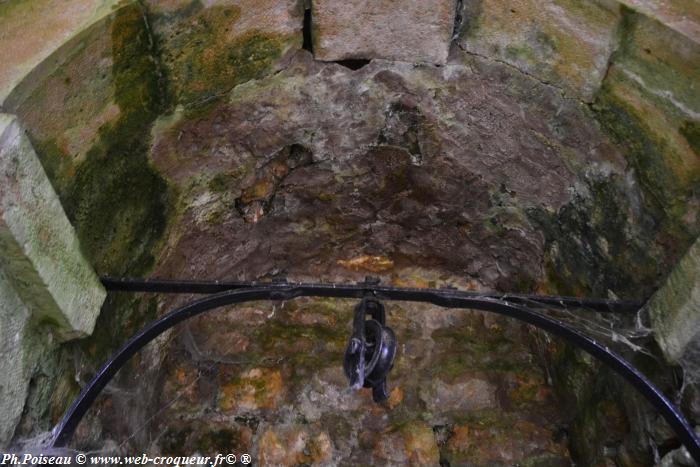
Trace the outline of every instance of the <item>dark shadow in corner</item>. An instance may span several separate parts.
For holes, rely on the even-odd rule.
[[[303,43],[302,48],[312,53],[313,54],[312,26],[312,11],[310,6],[305,9],[304,13],[303,28]]]

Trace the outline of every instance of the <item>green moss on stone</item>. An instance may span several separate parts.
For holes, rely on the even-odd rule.
[[[516,420],[513,415],[501,410],[489,409],[482,409],[460,414],[453,416],[453,423],[460,425],[474,425],[480,427],[489,427],[497,429],[512,427]]]
[[[205,433],[198,439],[196,444],[199,451],[206,454],[215,455],[219,453],[230,452],[235,452],[241,450],[243,442],[240,432],[224,428],[225,429],[216,430]]]
[[[231,189],[236,178],[233,174],[225,173],[218,173],[209,181],[208,186],[209,190],[215,193],[222,193],[227,191]]]
[[[278,58],[281,54],[282,46],[281,40],[271,35],[260,32],[251,32],[238,39],[232,46],[227,56],[228,60],[228,66],[236,70],[236,84],[247,81],[260,76],[261,72],[269,67],[274,59]]]
[[[37,153],[41,159],[42,165],[48,177],[57,193],[60,196],[64,195],[71,182],[73,165],[71,157],[64,152],[60,147],[54,137],[43,141],[33,141],[33,145]]]
[[[620,8],[616,3],[613,7],[609,7],[601,2],[582,2],[579,0],[553,0],[553,3],[559,6],[569,13],[573,17],[579,18],[582,23],[594,25],[601,27],[608,25],[610,21],[610,17],[616,8]]]
[[[166,227],[169,202],[169,192],[165,181],[149,164],[148,158],[150,127],[165,105],[158,69],[152,57],[152,45],[142,9],[135,4],[116,11],[112,28],[115,98],[120,110],[119,119],[100,128],[98,143],[88,151],[86,158],[77,168],[64,202],[67,213],[75,227],[85,253],[95,266],[98,272],[104,274],[142,274],[154,264],[153,252]]]
[[[221,210],[217,210],[212,212],[207,216],[206,222],[210,224],[215,225],[220,224],[224,221],[225,217],[224,218],[225,213]]]
[[[431,366],[431,374],[446,382],[451,383],[474,371],[505,372],[531,371],[531,362],[523,356],[528,355],[527,349],[507,337],[502,329],[498,327],[488,328],[478,325],[472,326],[456,326],[438,329],[432,333],[431,338],[439,348],[448,349],[436,356]],[[397,365],[399,371],[403,374],[406,369],[409,373],[411,368],[405,369]]]
[[[292,386],[299,386],[308,382],[309,375],[331,366],[335,366],[342,358],[347,340],[347,330],[343,326],[290,324],[277,320],[272,320],[255,329],[251,341],[255,343],[255,349],[250,352],[254,356],[253,360],[258,358],[262,361],[276,362],[283,361],[293,370],[286,383]]]
[[[623,190],[624,182],[614,175],[607,178],[588,181],[589,196],[578,195],[569,203],[555,213],[540,209],[529,210],[530,218],[542,228],[547,243],[546,274],[552,292],[568,295],[600,296],[605,298],[611,291],[619,296],[637,299],[646,298],[658,281],[664,267],[655,256],[657,249],[658,225],[654,219],[643,214],[638,218],[633,218],[631,202]]]
[[[535,62],[537,57],[531,48],[523,46],[508,45],[505,49],[505,55],[508,60],[515,60],[519,61],[521,60],[530,63]]]
[[[131,336],[135,334],[148,323],[154,320],[157,316],[157,301],[154,297],[147,300],[142,297],[131,294],[109,294],[96,321],[94,332],[88,338],[78,341],[73,345],[77,346],[90,358],[86,359],[96,365],[100,364],[108,358],[123,343],[126,336]]]
[[[167,46],[170,77],[174,84],[178,99],[187,105],[201,105],[223,95],[238,84],[261,77],[281,55],[284,48],[284,37],[257,30],[248,31],[231,40],[231,30],[236,28],[236,22],[240,16],[240,8],[233,6],[214,6],[202,10],[192,15],[191,19],[176,26],[177,32],[173,34]]]
[[[648,115],[639,115],[632,106],[626,103],[620,98],[606,85],[598,95],[594,109],[596,117],[605,129],[624,150],[627,159],[635,170],[635,174],[643,191],[645,208],[659,225],[664,237],[661,241],[670,247],[670,256],[677,259],[690,243],[700,232],[700,226],[697,222],[693,225],[688,224],[687,219],[690,199],[700,197],[700,173],[683,161],[683,156],[677,153],[679,148],[662,138],[675,136],[665,133],[663,137],[658,131],[651,128]],[[692,149],[696,152],[698,137],[697,123],[685,122],[678,132],[685,138]],[[669,128],[665,132],[670,132],[675,129]]]
[[[669,189],[676,184],[672,173],[664,163],[664,153],[666,149],[664,143],[652,137],[652,132],[640,117],[633,114],[622,101],[604,87],[599,95],[594,109],[598,120],[602,123],[604,127],[626,151],[626,157],[635,168],[636,173],[642,186],[650,195],[651,200],[656,204],[655,208],[660,214],[663,210],[663,206],[671,204]]]
[[[636,84],[644,88],[644,98],[662,108],[670,115],[677,114],[678,110],[674,100],[681,103],[686,108],[697,110],[700,105],[697,90],[697,71],[700,64],[700,55],[695,44],[686,37],[674,30],[665,26],[657,20],[635,12],[627,8],[623,8],[623,22],[620,28],[620,46],[614,57],[614,65],[637,76],[639,80]],[[679,115],[685,115],[682,111]]]
[[[686,140],[693,151],[700,157],[700,123],[696,121],[688,120],[680,127],[679,132]]]
[[[273,352],[277,350],[285,352],[289,342],[310,341],[313,345],[326,347],[330,350],[338,350],[344,347],[347,339],[347,333],[345,329],[340,329],[336,326],[310,325],[296,325],[283,323],[275,320],[271,321],[256,329],[254,334],[256,343],[259,343],[263,350]],[[291,356],[296,359],[303,359],[302,355]]]

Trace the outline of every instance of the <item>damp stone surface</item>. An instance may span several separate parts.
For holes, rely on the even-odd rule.
[[[674,400],[693,425],[698,423],[700,384],[692,335],[697,241],[700,230],[700,55],[697,2],[632,0],[472,0],[435,2],[428,8],[411,2],[190,0],[102,2],[70,0],[60,12],[51,0],[8,0],[0,4],[0,107],[22,148],[28,176],[11,175],[0,187],[4,223],[24,184],[45,172],[39,211],[66,214],[46,228],[75,232],[70,251],[81,251],[93,285],[101,275],[170,279],[357,282],[371,274],[388,285],[634,300],[649,305],[629,319],[569,309],[559,316],[622,354]],[[388,321],[400,341],[386,405],[374,405],[368,391],[349,392],[342,367],[355,301],[305,299],[227,307],[182,323],[144,348],[103,392],[76,432],[71,448],[119,454],[180,455],[249,452],[257,465],[648,466],[683,458],[673,433],[632,389],[587,355],[532,327],[494,315],[397,302],[387,303]],[[23,293],[17,270],[0,263],[0,333],[6,343],[0,369],[14,376],[2,389],[0,444],[31,447],[55,425],[77,393],[114,351],[146,324],[196,297],[191,296],[109,293],[97,317],[97,291],[89,320],[57,322],[37,317],[60,316],[41,297],[52,297],[49,281],[34,281],[30,293]],[[37,264],[46,261],[60,235],[43,235]],[[2,248],[3,260],[30,243],[16,242]],[[67,322],[79,322],[81,333],[69,332]],[[43,217],[29,214],[19,220],[29,224]],[[57,276],[66,281],[72,269],[65,266]]]

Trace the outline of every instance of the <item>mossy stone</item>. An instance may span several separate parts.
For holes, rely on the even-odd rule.
[[[159,14],[154,15],[156,23],[161,25],[164,32],[164,63],[177,100],[188,107],[206,106],[229,91],[238,84],[263,76],[282,54],[289,39],[283,35],[256,29],[249,29],[233,37],[231,32],[235,30],[241,15],[240,7],[231,5],[217,5],[205,8],[200,2],[193,2],[188,7],[179,12],[176,16]]]
[[[698,157],[700,157],[700,122],[688,120],[680,127],[679,132],[686,140],[688,144]]]
[[[576,195],[574,199],[555,213],[540,209],[532,209],[527,212],[532,220],[542,228],[547,244],[547,253],[545,264],[548,284],[553,292],[565,295],[607,297],[611,292],[618,296],[633,299],[645,299],[658,282],[663,267],[657,259],[659,222],[647,214],[637,214],[641,218],[636,219],[632,202],[621,188],[623,184],[616,175],[611,176],[587,181],[588,195]]]
[[[99,130],[100,141],[88,151],[85,161],[78,165],[64,204],[69,217],[75,226],[84,251],[99,273],[141,275],[154,264],[154,251],[166,227],[171,194],[164,179],[150,166],[148,159],[148,140],[152,123],[166,104],[160,81],[160,75],[152,56],[152,45],[142,9],[137,5],[131,5],[116,11],[112,28],[115,98],[121,112],[118,120],[107,124]]]

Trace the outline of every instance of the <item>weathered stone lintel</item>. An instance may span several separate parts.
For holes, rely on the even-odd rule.
[[[657,340],[668,361],[678,364],[694,342],[700,341],[700,239],[698,239],[679,263],[669,276],[664,284],[656,293],[649,302],[647,306]]]
[[[22,300],[31,311],[34,320],[52,322],[59,340],[66,340],[87,335],[91,333],[106,293],[94,271],[81,253],[75,232],[65,214],[58,198],[37,156],[15,117],[7,114],[0,114],[0,250],[2,254],[2,266]]]
[[[410,0],[393,1],[351,2],[340,0],[313,0],[312,5],[312,32],[314,44],[314,56],[317,60],[328,61],[337,61],[351,59],[369,59],[378,58],[416,63],[427,63],[444,64],[447,59],[453,32],[456,9],[456,0],[442,0],[434,2],[417,2]]]

